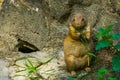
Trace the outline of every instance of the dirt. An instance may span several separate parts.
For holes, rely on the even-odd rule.
[[[64,28],[65,25],[66,27],[67,21],[66,24],[61,24],[56,21],[56,18],[53,22],[49,16],[47,19],[49,20],[46,20],[46,15],[47,17],[49,15],[47,11],[46,11],[45,15],[42,15],[41,17],[42,11],[43,10],[40,10],[37,12],[37,7],[28,3],[23,3],[24,0],[10,0],[11,2],[12,3],[8,4],[7,0],[5,0],[3,7],[1,11],[0,25],[1,30],[0,34],[5,34],[10,35],[5,37],[8,37],[0,40],[1,42],[0,46],[2,46],[2,50],[0,50],[0,73],[0,80],[11,80],[9,77],[13,78],[11,79],[14,80],[21,80],[21,77],[19,78],[10,77],[16,73],[13,64],[14,64],[14,60],[20,57],[27,56],[29,55],[37,57],[44,61],[46,61],[43,59],[48,59],[52,56],[57,54],[57,58],[55,58],[48,63],[47,65],[43,65],[39,68],[43,70],[55,69],[48,74],[43,74],[44,77],[48,79],[45,80],[67,80],[70,78],[69,74],[66,70],[64,61],[63,50],[63,45],[62,43],[65,36],[68,30],[67,31],[67,27]],[[91,66],[91,72],[83,77],[82,74],[87,73],[83,70],[82,69],[79,73],[78,71],[80,79],[75,78],[75,80],[96,80],[98,70],[102,68],[107,68],[109,71],[109,73],[104,76],[107,77],[114,77],[120,80],[120,75],[119,77],[120,72],[113,72],[112,69],[112,58],[115,54],[115,51],[111,49],[107,48],[109,49],[104,49],[99,51],[93,52],[95,53],[97,57],[95,58],[93,58]],[[33,44],[40,49],[40,51],[31,53],[22,53],[18,51],[17,52],[16,45],[18,44],[17,41],[19,38],[29,42],[29,43]],[[37,3],[34,5],[38,5],[40,9],[40,7],[43,8]],[[31,2],[29,3],[34,3],[34,1],[30,0]],[[43,18],[39,21],[38,21],[40,16],[40,18]],[[25,29],[21,27],[25,25]],[[42,28],[37,28],[40,26],[42,26]],[[27,19],[25,19],[23,21],[23,17]],[[20,34],[18,34],[16,36],[16,32]],[[10,72],[11,69],[14,72]],[[36,8],[34,11],[33,7]],[[22,31],[25,32],[27,33],[22,33]],[[32,36],[36,36],[34,37],[31,39]],[[40,4],[42,3],[42,0],[40,0],[41,3]],[[44,22],[40,23],[38,23],[42,21]],[[10,38],[9,37],[9,36],[13,38],[12,39]],[[22,76],[22,80],[25,80],[23,78]],[[53,34],[52,31],[55,31]],[[59,17],[60,16],[56,17],[59,18]],[[54,19],[54,17],[51,18]],[[50,20],[50,22],[47,21]],[[32,27],[29,26],[33,25],[32,26]],[[44,33],[41,32],[44,31]],[[19,69],[19,67],[16,68]],[[5,73],[3,74],[1,74],[1,73]],[[36,0],[37,1],[38,3],[38,0]],[[17,25],[17,30],[16,28]],[[7,47],[10,46],[12,47]]]

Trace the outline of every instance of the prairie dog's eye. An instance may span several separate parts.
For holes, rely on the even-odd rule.
[[[72,21],[75,21],[75,18],[73,18]]]
[[[83,21],[86,19],[82,18],[82,22]]]

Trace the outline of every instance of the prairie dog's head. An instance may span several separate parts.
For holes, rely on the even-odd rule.
[[[85,16],[84,18],[83,15],[80,13],[76,13],[75,16],[74,14],[71,20],[71,24],[75,29],[84,28],[85,25],[86,27],[87,21],[85,20]]]

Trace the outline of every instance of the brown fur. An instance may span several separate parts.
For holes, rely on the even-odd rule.
[[[87,23],[84,18],[80,13],[78,13],[74,15],[69,25],[69,32],[67,36],[64,41],[64,49],[65,61],[67,69],[71,74],[73,76],[76,74],[75,71],[82,68],[86,68],[87,67],[89,63],[88,62],[88,58],[89,60],[91,59],[89,55],[86,53],[88,52],[85,45],[84,45],[82,41],[80,41],[81,38],[88,39],[90,38],[90,29],[89,25],[87,28]]]

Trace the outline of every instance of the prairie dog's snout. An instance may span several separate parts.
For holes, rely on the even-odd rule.
[[[86,22],[86,20],[84,16],[82,14],[78,13],[75,15],[74,15],[71,21],[72,26],[78,27],[82,27],[85,26]]]

